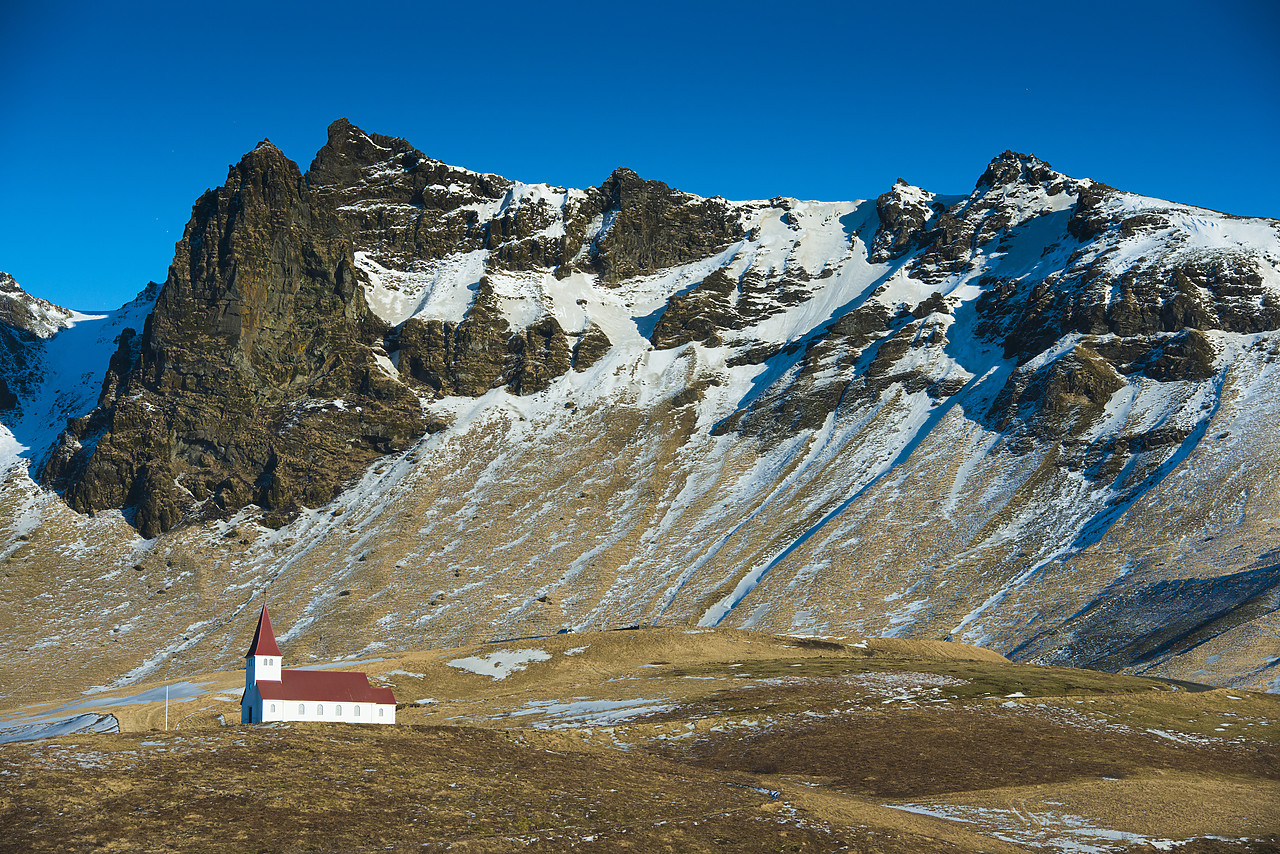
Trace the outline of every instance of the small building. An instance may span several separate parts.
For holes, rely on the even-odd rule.
[[[264,604],[246,661],[246,684],[241,703],[243,723],[282,721],[310,721],[391,724],[395,722],[396,702],[392,690],[370,686],[366,673],[287,669],[282,668],[282,655],[276,640],[268,611]]]

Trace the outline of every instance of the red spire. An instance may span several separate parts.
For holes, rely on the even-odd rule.
[[[251,646],[245,658],[261,655],[282,656],[277,644],[267,608],[264,604]]]

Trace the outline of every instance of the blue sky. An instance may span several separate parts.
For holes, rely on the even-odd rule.
[[[83,3],[0,3],[0,106],[0,266],[36,295],[80,309],[117,307],[153,279],[161,282],[196,197],[225,179],[227,166],[267,136],[306,169],[333,119],[344,116],[369,131],[404,137],[430,157],[519,179],[582,187],[597,184],[619,164],[694,193],[739,198],[868,199],[886,190],[898,175],[936,192],[967,193],[991,157],[1006,149],[1033,152],[1068,174],[1098,179],[1123,189],[1246,215],[1280,217],[1280,4],[1262,1],[1041,3],[651,2],[627,6],[593,3]]]

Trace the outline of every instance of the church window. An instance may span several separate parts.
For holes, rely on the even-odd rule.
[[[275,714],[276,710],[276,704],[272,703],[271,705],[270,703],[270,712]]]
[[[298,709],[298,713],[301,715],[305,713],[305,705],[306,704],[300,703]]]
[[[324,708],[322,704],[317,704],[316,711],[317,715],[324,715]]]
[[[361,712],[360,705],[359,707],[358,705],[354,707],[354,716],[360,716]]]
[[[380,707],[378,710],[378,715],[380,716],[384,716],[385,710],[385,709]]]

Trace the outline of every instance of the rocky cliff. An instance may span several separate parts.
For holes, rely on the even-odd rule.
[[[197,201],[154,310],[141,331],[125,329],[107,368],[97,409],[71,422],[41,477],[80,512],[128,509],[141,535],[150,538],[207,509],[235,510],[251,502],[275,512],[322,504],[379,455],[406,448],[424,433],[424,423],[417,398],[398,379],[381,349],[386,327],[366,306],[350,239],[329,207],[316,202],[297,166],[266,141],[231,168],[226,184]]]

